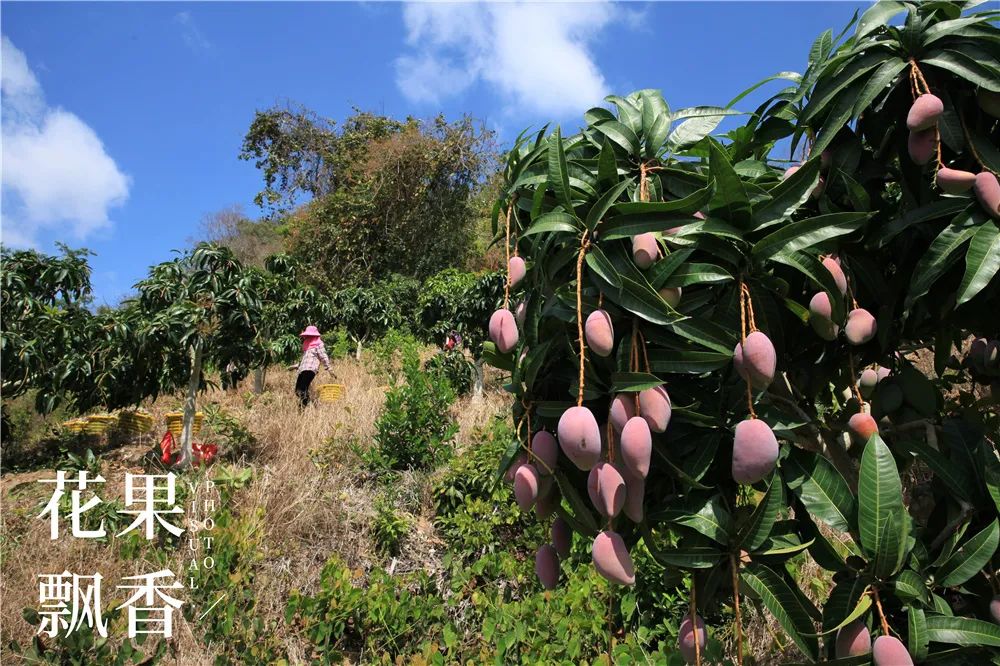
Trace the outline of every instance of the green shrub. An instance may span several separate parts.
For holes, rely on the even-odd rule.
[[[218,405],[209,404],[204,407],[205,424],[218,439],[215,443],[219,446],[220,454],[232,459],[238,459],[244,456],[252,456],[257,452],[259,444],[252,432],[248,429],[234,416]]]
[[[411,523],[407,516],[396,509],[390,498],[380,496],[375,503],[375,517],[372,528],[376,545],[382,552],[391,555],[398,554],[401,543],[411,527]]]
[[[507,551],[533,556],[533,548],[545,538],[543,529],[534,516],[520,511],[513,500],[513,494],[509,485],[496,478],[497,467],[496,460],[501,456],[514,435],[509,422],[497,417],[488,428],[477,430],[462,455],[453,458],[444,474],[433,486],[432,495],[436,506],[435,525],[449,546],[449,556],[463,563],[480,559],[484,554]]]
[[[455,350],[442,350],[428,360],[425,365],[425,370],[429,373],[437,375],[448,381],[458,396],[467,395],[472,389],[475,377],[475,367],[461,351]]]
[[[152,666],[161,662],[169,644],[163,640],[158,640],[150,646],[145,646],[147,634],[138,634],[134,641],[125,640],[118,644],[109,639],[113,636],[125,635],[125,617],[122,609],[107,607],[102,612],[103,619],[107,622],[109,638],[102,637],[85,623],[68,635],[60,634],[50,639],[34,636],[29,647],[23,648],[14,640],[7,645],[8,654],[19,657],[25,664],[105,664],[109,666],[121,666],[140,663]],[[30,625],[38,625],[42,622],[39,612],[27,607],[22,614]]]
[[[388,330],[383,336],[371,344],[368,351],[374,373],[391,378],[395,378],[407,362],[417,362],[422,344],[408,329],[398,329],[394,328]]]
[[[432,652],[447,620],[443,603],[432,579],[422,572],[394,577],[381,570],[371,571],[363,587],[355,587],[355,574],[336,556],[328,561],[322,572],[317,593],[309,596],[293,589],[286,607],[286,621],[291,629],[310,642],[320,661],[329,663],[363,655],[366,663],[391,663],[392,659],[421,652]]]
[[[338,326],[336,328],[323,334],[322,338],[328,354],[331,359],[345,358],[352,352],[353,345],[346,327]]]
[[[422,372],[415,355],[403,360],[403,382],[387,391],[384,409],[377,421],[373,447],[359,452],[372,471],[395,471],[407,469],[428,469],[445,461],[451,454],[450,443],[458,427],[448,410],[456,395],[448,381],[438,376]]]

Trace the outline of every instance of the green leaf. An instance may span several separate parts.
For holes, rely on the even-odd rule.
[[[948,458],[925,443],[914,439],[907,439],[899,442],[898,446],[907,451],[930,468],[938,479],[957,497],[967,500],[971,499],[968,491],[975,486],[962,469]]]
[[[582,225],[576,216],[560,211],[553,211],[542,215],[536,219],[534,223],[526,230],[521,233],[521,237],[525,237],[541,233],[546,233],[561,232],[579,234],[582,232]]]
[[[733,168],[729,158],[722,149],[713,142],[710,147],[709,168],[716,181],[716,191],[710,203],[711,216],[719,216],[730,223],[744,229],[749,224],[751,205],[742,181]]]
[[[557,127],[553,135],[551,135],[548,156],[548,184],[553,191],[557,199],[568,213],[574,212],[572,200],[572,195],[569,183],[568,170],[564,148],[559,126]]]
[[[633,237],[640,234],[650,232],[660,232],[670,227],[692,223],[693,218],[687,215],[679,213],[645,213],[643,214],[619,215],[609,219],[598,230],[599,240],[615,240]]]
[[[622,285],[619,274],[598,245],[593,244],[584,256],[588,267],[607,283],[616,290],[621,289]]]
[[[868,213],[845,212],[826,214],[791,223],[764,237],[753,246],[752,253],[759,258],[767,258],[779,253],[787,254],[804,249],[821,242],[857,231],[869,217]]]
[[[851,118],[856,119],[869,108],[873,101],[893,83],[908,63],[900,57],[892,57],[884,62],[868,79],[855,101],[851,112]]]
[[[554,475],[562,496],[567,502],[573,510],[573,515],[578,523],[582,524],[586,528],[585,533],[594,536],[599,531],[599,527],[592,513],[573,485],[561,470],[556,469]]]
[[[678,525],[690,528],[707,537],[723,545],[727,544],[729,540],[729,528],[731,517],[724,507],[720,496],[714,495],[705,502],[697,502],[681,510],[671,521]]]
[[[729,364],[732,359],[732,353],[678,350],[651,350],[649,354],[650,368],[653,372],[675,374],[701,374],[719,369]]]
[[[862,617],[868,612],[872,604],[871,596],[865,591],[860,596],[856,604],[853,609],[840,623],[833,627],[816,634],[809,634],[815,636],[821,636],[833,633]]]
[[[856,81],[840,95],[822,124],[822,128],[815,142],[811,147],[812,154],[819,155],[830,146],[835,138],[850,120],[854,103],[863,86],[863,81]]]
[[[691,214],[706,205],[710,200],[715,188],[714,180],[710,180],[705,187],[697,190],[683,198],[671,201],[657,202],[644,202],[638,201],[620,202],[615,205],[616,212],[622,215],[627,216],[655,213],[676,213]]]
[[[1000,463],[992,446],[980,446],[980,460],[982,461],[984,481],[988,492],[993,501],[998,512],[1000,512]]]
[[[603,121],[591,126],[597,131],[625,150],[630,156],[639,157],[639,139],[631,129],[620,122],[614,121]]]
[[[911,606],[908,610],[908,646],[911,657],[921,663],[926,657],[928,649],[929,639],[927,628],[926,616],[923,610]]]
[[[613,146],[608,138],[604,137],[602,146],[598,160],[598,165],[597,176],[599,184],[606,187],[611,185],[618,181],[618,177],[617,158]]]
[[[647,286],[622,275],[620,279],[623,287],[616,295],[608,294],[609,298],[625,309],[654,324],[672,324],[684,318],[673,310],[657,293]]]
[[[1000,647],[1000,627],[990,622],[962,617],[938,616],[933,615],[926,618],[926,624],[928,641],[966,646],[985,646]]]
[[[663,549],[655,549],[650,546],[650,552],[656,560],[666,567],[676,567],[684,569],[710,569],[719,565],[724,555],[720,550],[708,547],[694,547]],[[648,547],[650,540],[644,540]]]
[[[718,114],[690,118],[679,124],[672,130],[667,138],[666,147],[667,151],[673,153],[680,152],[695,145],[709,135],[721,122],[725,114]]]
[[[981,291],[1000,270],[1000,228],[989,220],[980,226],[973,236],[966,254],[966,266],[965,273],[958,291],[959,295],[956,305],[961,305],[968,301]]]
[[[494,484],[500,481],[511,465],[521,449],[521,444],[517,439],[513,439],[509,444],[502,457],[493,479]]]
[[[901,2],[897,2],[893,0],[883,0],[885,1],[875,3],[868,9],[864,12],[858,22],[857,29],[855,33],[855,40],[858,41],[863,37],[883,26],[888,25],[888,20],[906,9],[906,5]]]
[[[771,533],[780,511],[786,504],[784,496],[784,485],[778,473],[772,473],[767,492],[754,510],[747,524],[738,536],[738,541],[745,550],[752,552],[761,547]]]
[[[656,290],[663,288],[665,282],[683,263],[694,252],[694,248],[686,249],[679,249],[669,253],[665,258],[657,262],[650,268],[648,276],[651,286]]]
[[[494,343],[490,342],[484,342],[483,347],[482,356],[484,361],[488,364],[499,369],[509,372],[513,372],[514,367],[513,355],[509,354],[500,354]]]
[[[897,235],[911,226],[919,223],[951,216],[971,207],[969,200],[964,198],[946,198],[937,200],[908,212],[879,229],[880,234],[878,238],[877,247],[882,247]]]
[[[693,285],[718,283],[728,281],[733,279],[732,275],[722,267],[706,263],[684,263],[671,273],[663,282],[663,287],[685,287]]]
[[[877,433],[868,440],[862,455],[858,485],[858,520],[861,544],[870,557],[876,558],[890,554],[887,549],[893,548],[905,537],[903,519],[906,514],[903,502],[901,481],[891,452]],[[895,541],[887,545],[886,540]]]
[[[948,71],[973,84],[994,92],[1000,92],[1000,80],[994,70],[959,51],[947,50],[935,50],[920,59],[921,65],[930,65]]]
[[[741,574],[741,579],[757,596],[787,634],[805,655],[815,661],[818,657],[818,644],[813,634],[815,629],[809,616],[802,608],[797,597],[788,586],[784,579],[762,564],[754,563],[747,567]]]
[[[616,393],[623,392],[638,392],[663,385],[663,380],[650,373],[636,372],[618,372],[612,374],[612,392]]]
[[[770,82],[776,80],[787,80],[797,84],[803,79],[800,73],[788,71],[783,71],[762,80],[758,82],[749,88],[743,91],[729,102],[726,106],[727,109],[732,107],[748,95]]]
[[[905,551],[908,534],[909,519],[908,514],[899,512],[891,512],[882,526],[882,533],[878,544],[879,550],[875,553],[872,564],[872,569],[876,576],[884,578],[895,574],[905,559]]]
[[[894,582],[894,593],[900,600],[906,603],[910,603],[917,600],[924,604],[929,604],[929,598],[927,586],[923,578],[913,570],[908,569],[899,573]]]
[[[942,230],[918,262],[914,269],[904,307],[908,309],[917,299],[926,294],[933,284],[959,257],[958,251],[977,231],[977,227],[969,226],[972,217],[963,214],[958,216],[954,222]]]
[[[847,483],[831,462],[822,456],[796,449],[783,461],[781,469],[787,484],[814,517],[818,518],[837,531],[844,532],[852,531],[856,514],[855,499]]]
[[[860,82],[856,83],[857,79],[881,64],[887,58],[883,52],[874,51],[854,58],[834,75],[821,80],[812,93],[808,103],[801,116],[801,122],[810,123],[836,99],[835,109],[840,108],[841,112],[833,111],[829,112],[822,125],[823,130],[832,129],[834,118],[843,116],[843,121],[850,117],[856,95],[851,95],[848,89],[853,83],[855,89],[860,89]],[[814,147],[813,154],[818,153]]]
[[[807,201],[812,191],[818,183],[820,170],[820,159],[810,159],[794,173],[769,191],[770,198],[753,209],[753,230],[759,230],[769,226],[787,221],[796,210]]]
[[[979,157],[987,168],[995,172],[1000,172],[1000,151],[994,143],[988,138],[984,136],[974,127],[969,128],[969,138],[971,143]]]
[[[608,211],[614,206],[616,201],[621,195],[635,180],[630,178],[620,182],[603,194],[599,200],[593,205],[588,213],[586,221],[586,226],[588,230],[593,231],[605,216]]]
[[[936,582],[944,587],[953,587],[963,584],[981,571],[988,563],[996,553],[998,544],[1000,540],[1000,526],[995,519],[989,526],[968,540],[941,565],[935,575]]]
[[[667,323],[667,327],[673,332],[708,349],[731,355],[736,342],[736,336],[712,321],[689,318],[681,318]]]
[[[844,297],[841,293],[833,276],[818,258],[805,252],[794,252],[792,253],[780,253],[772,257],[773,261],[792,267],[808,277],[813,284],[827,293],[831,306],[833,321],[840,322],[846,318]]]

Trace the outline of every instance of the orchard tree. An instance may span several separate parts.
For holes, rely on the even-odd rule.
[[[263,353],[259,366],[254,368],[255,374],[254,391],[259,393],[263,390],[266,367],[275,363],[287,363],[296,359],[301,351],[301,340],[298,334],[309,325],[319,325],[322,331],[333,324],[334,305],[330,298],[299,281],[297,273],[299,266],[295,260],[282,253],[267,258],[265,265],[266,271],[261,275],[259,296],[261,304],[260,322],[257,328]]]
[[[268,257],[281,252],[282,246],[281,227],[274,220],[267,218],[259,220],[252,220],[240,205],[233,205],[204,216],[200,224],[199,231],[200,238],[195,242],[209,242],[229,248],[242,264],[259,268],[264,268]]]
[[[482,323],[502,302],[506,275],[499,272],[492,272],[477,274],[461,272],[455,269],[446,269],[424,281],[419,294],[419,327],[429,340],[439,344],[452,330],[461,335],[466,346],[474,352],[475,379],[474,394],[480,396],[483,390],[483,356],[479,353],[486,338]]]
[[[177,259],[151,267],[149,276],[136,285],[139,294],[135,304],[134,341],[143,365],[136,375],[144,394],[183,389],[185,397],[180,466],[190,466],[192,433],[197,393],[206,387],[205,371],[208,366],[223,370],[231,363],[244,368],[255,367],[261,363],[264,355],[259,331],[262,310],[260,274],[244,267],[227,248],[203,243]]]
[[[993,11],[962,16],[963,3],[877,3],[838,37],[827,31],[814,42],[805,74],[779,74],[789,85],[752,113],[749,122],[720,138],[709,134],[755,86],[723,108],[695,107],[672,111],[657,90],[607,98],[613,109],[589,109],[581,133],[521,136],[509,154],[495,216],[497,235],[508,251],[508,294],[490,320],[486,356],[509,373],[517,435],[500,464],[521,507],[552,523],[552,543],[539,546],[535,568],[543,587],[554,588],[574,533],[588,539],[596,571],[616,586],[636,583],[631,552],[640,542],[665,569],[690,575],[689,616],[680,627],[679,652],[688,663],[723,660],[721,646],[706,637],[706,619],[719,618],[721,604],[732,606],[735,638],[731,658],[744,663],[742,613],[749,602],[769,611],[807,661],[841,658],[884,666],[934,659],[981,664],[1000,648],[1000,560],[1000,468],[996,396],[978,394],[977,384],[1000,375],[996,312],[1000,309],[1000,197],[995,146],[1000,142],[1000,35]],[[836,583],[819,608],[806,597],[785,564],[806,550]],[[964,365],[953,356],[954,343],[979,335]],[[796,160],[774,160],[775,145],[789,137]],[[903,27],[886,22],[904,10]]]
[[[491,134],[468,118],[450,123],[440,117],[425,122],[410,118],[404,121],[358,111],[341,126],[303,110],[272,109],[258,113],[244,141],[243,159],[253,160],[263,173],[265,185],[256,202],[276,216],[287,214],[288,250],[303,263],[303,276],[316,287],[328,291],[343,286],[372,284],[379,276],[396,273],[421,279],[449,266],[463,266],[473,244],[474,226],[483,213],[476,196],[492,166]]]
[[[61,255],[51,256],[32,250],[13,251],[3,247],[0,271],[0,313],[3,323],[0,339],[2,354],[2,393],[5,401],[16,398],[31,389],[37,389],[35,401],[37,412],[49,413],[68,397],[91,394],[93,386],[91,379],[94,370],[88,343],[94,332],[94,318],[88,308],[91,297],[90,269],[86,258],[89,252],[60,246]]]

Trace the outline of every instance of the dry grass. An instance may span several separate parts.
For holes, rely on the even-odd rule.
[[[314,383],[342,383],[347,387],[345,398],[335,403],[315,403],[300,414],[293,388],[295,373],[277,367],[269,370],[263,395],[249,395],[252,379],[231,392],[213,391],[201,398],[199,407],[214,403],[239,420],[257,438],[259,447],[250,460],[231,461],[252,469],[255,480],[235,497],[238,512],[245,517],[260,513],[263,550],[258,568],[257,612],[279,625],[291,589],[314,592],[323,565],[334,554],[358,569],[368,570],[377,560],[371,533],[376,488],[357,477],[358,463],[346,444],[349,438],[363,446],[372,440],[385,393],[384,380],[369,373],[365,364],[348,358],[333,362],[334,379],[322,372]],[[114,547],[69,536],[65,527],[58,541],[49,541],[48,522],[35,518],[49,495],[37,478],[54,476],[53,470],[2,476],[3,518],[0,527],[0,550],[4,555],[3,576],[0,582],[0,623],[4,640],[30,641],[32,628],[21,618],[21,608],[37,605],[37,573],[70,570],[83,574],[99,571],[105,578],[105,585],[116,585],[120,577],[154,570],[151,562],[118,559]],[[433,513],[426,474],[405,474],[400,481],[396,500],[416,518],[395,567],[398,572],[421,568],[431,574],[439,574],[442,549],[431,520]],[[102,473],[107,480],[101,497],[123,496],[124,472],[143,473],[143,456],[157,440],[147,435],[143,442],[111,450],[101,457]],[[470,434],[509,406],[506,395],[492,388],[479,398],[463,397],[452,408],[459,427],[458,446],[469,440]],[[185,664],[211,664],[215,655],[181,619],[176,632],[176,652]],[[167,397],[147,406],[159,425],[165,413],[179,407],[178,397]],[[280,636],[294,664],[308,661],[307,650],[291,636]],[[185,568],[183,548],[177,554],[174,572]],[[207,430],[198,438],[210,442],[213,434]]]

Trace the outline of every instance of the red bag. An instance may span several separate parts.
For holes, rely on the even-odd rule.
[[[211,463],[217,455],[218,451],[217,445],[210,443],[204,443],[192,442],[192,463],[196,466],[203,462],[207,464]],[[172,434],[168,431],[160,441],[161,461],[164,465],[174,463],[173,444],[174,440]]]

